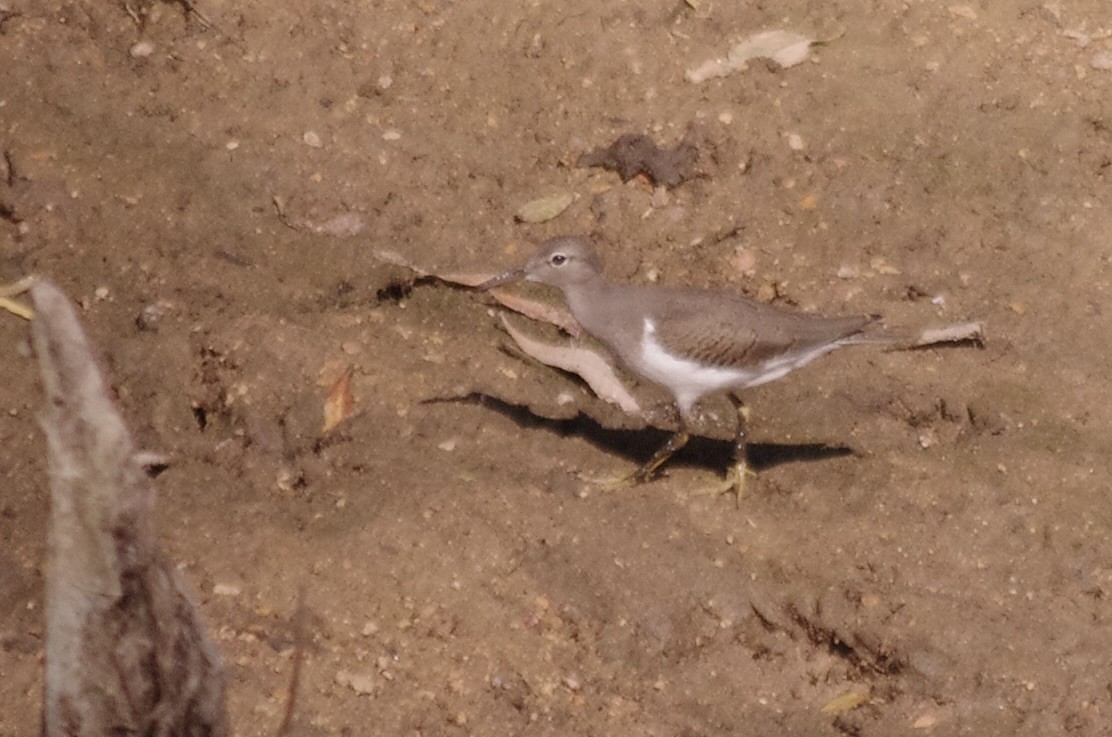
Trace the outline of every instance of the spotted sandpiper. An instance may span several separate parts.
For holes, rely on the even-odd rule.
[[[675,400],[680,419],[678,431],[627,480],[640,483],[651,478],[657,469],[688,442],[695,404],[706,395],[727,391],[739,415],[733,462],[724,489],[742,496],[748,474],[746,429],[747,411],[738,392],[779,378],[825,354],[845,345],[873,342],[861,332],[880,318],[876,315],[829,317],[788,311],[726,291],[610,284],[604,279],[599,258],[588,239],[564,235],[544,241],[523,267],[508,271],[478,286],[485,290],[521,279],[555,286],[562,291],[572,314],[585,330],[606,345],[629,371],[668,390]]]

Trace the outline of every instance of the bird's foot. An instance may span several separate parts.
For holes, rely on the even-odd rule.
[[[579,478],[602,491],[615,491],[630,488],[650,480],[652,472],[646,472],[646,467],[641,467],[630,473],[616,473],[599,476],[590,476],[580,473]]]
[[[741,499],[746,493],[748,477],[756,478],[756,473],[750,469],[746,462],[731,465],[724,479],[708,488],[704,493],[716,496],[723,494],[734,494],[736,503],[739,508]]]

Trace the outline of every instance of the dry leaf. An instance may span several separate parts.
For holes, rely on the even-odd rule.
[[[295,230],[336,237],[353,237],[361,233],[365,228],[365,221],[359,214],[351,212],[339,214],[320,222],[298,217],[290,217],[286,210],[286,203],[281,197],[274,195],[272,200],[279,218],[286,226]]]
[[[355,403],[351,389],[351,380],[354,370],[349,366],[339,378],[333,384],[324,403],[324,421],[321,433],[328,433],[353,413]]]
[[[814,40],[790,31],[776,30],[754,34],[729,50],[727,57],[708,60],[695,69],[686,71],[685,77],[688,81],[697,84],[712,78],[723,77],[735,71],[745,68],[748,60],[756,58],[769,58],[783,68],[795,66],[808,58]]]
[[[950,325],[942,328],[923,330],[913,344],[916,348],[942,343],[971,341],[983,346],[985,339],[984,324],[977,322]]]
[[[515,329],[503,315],[502,320],[504,327],[522,351],[542,363],[580,376],[597,396],[606,401],[617,405],[627,414],[642,416],[642,410],[638,402],[620,380],[610,362],[597,352],[581,346],[548,344],[536,340]]]
[[[576,336],[581,335],[582,329],[566,308],[519,296],[501,289],[490,290],[491,296],[502,305],[527,317],[555,325],[571,335]],[[474,287],[491,279],[496,274],[490,273],[481,274],[450,272],[439,273],[416,265],[400,254],[393,251],[377,251],[373,254],[381,261],[406,268],[423,277],[430,276],[450,283]]]
[[[564,307],[537,301],[500,289],[491,290],[491,295],[502,305],[531,319],[549,323],[558,327],[570,335],[577,337],[582,334],[582,328],[569,311]]]
[[[29,291],[35,282],[35,277],[29,276],[10,284],[0,285],[0,308],[27,320],[33,319],[34,314],[33,309],[11,298]]]
[[[834,714],[841,714],[852,710],[860,706],[868,701],[870,694],[869,690],[862,690],[849,691],[839,695],[825,703],[821,708],[821,713]]]
[[[528,202],[519,209],[515,216],[518,221],[528,223],[542,223],[554,219],[568,208],[573,200],[573,195],[569,193],[561,193]]]

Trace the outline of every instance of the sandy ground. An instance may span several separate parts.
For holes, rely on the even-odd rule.
[[[311,640],[296,728],[303,735],[687,735],[1107,734],[1111,708],[1109,432],[1112,101],[1112,11],[1105,0],[947,3],[849,0],[828,3],[620,2],[193,0],[211,26],[176,3],[3,0],[0,4],[0,282],[36,272],[55,281],[77,300],[141,445],[174,457],[158,480],[163,543],[187,573],[228,662],[230,715],[239,735],[271,735],[280,720],[292,661],[291,615],[299,586],[307,586]],[[511,351],[490,297],[422,280],[373,257],[387,249],[434,268],[488,272],[518,263],[538,239],[561,233],[593,234],[614,280],[724,287],[806,311],[883,313],[896,326],[984,320],[990,338],[985,350],[843,351],[749,395],[759,479],[742,501],[700,494],[726,467],[727,444],[698,443],[656,482],[603,494],[578,477],[630,469],[660,442],[659,432],[606,432],[590,421],[549,421],[521,408],[586,394],[576,381]],[[22,319],[0,313],[5,378],[0,384],[0,735],[37,734],[43,672],[42,569],[48,501],[37,375]],[[691,129],[700,135],[699,176],[668,191],[576,163],[581,153],[637,132],[671,147]],[[790,70],[760,60],[728,77],[692,85],[683,73],[764,29],[786,29],[833,41]],[[329,382],[351,366],[357,414],[322,436],[321,411]],[[513,220],[522,204],[556,192],[575,195],[568,211],[541,225]],[[813,443],[844,450],[814,457]]]

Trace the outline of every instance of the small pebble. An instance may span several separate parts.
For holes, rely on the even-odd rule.
[[[794,133],[787,135],[787,140],[789,147],[794,151],[802,151],[804,148],[804,141],[800,135]]]
[[[1112,71],[1112,52],[1102,52],[1093,56],[1093,57],[1090,63],[1094,69]]]
[[[225,143],[226,150],[232,151],[238,149],[239,145],[240,145],[239,141],[235,140],[230,140]]]
[[[387,141],[396,141],[401,139],[401,133],[395,130],[388,130],[382,134],[383,139]]]
[[[314,131],[310,130],[304,133],[302,139],[305,144],[314,148],[321,148],[323,144],[319,134]]]
[[[743,247],[736,247],[728,260],[729,264],[734,271],[741,274],[750,276],[755,273],[757,262],[756,252],[751,249]]]
[[[393,84],[393,80],[391,76],[387,74],[384,74],[379,77],[377,81],[377,85],[380,90],[386,90],[390,88]]]
[[[718,119],[722,124],[729,125],[733,122],[733,115],[729,112],[723,112],[718,115]]]
[[[101,301],[106,300],[109,296],[109,289],[104,286],[100,286],[95,289],[94,293],[94,297],[95,301]]]
[[[217,583],[213,587],[213,594],[220,596],[236,596],[240,595],[241,591],[240,587],[232,584]]]
[[[977,12],[969,5],[950,5],[948,8],[949,13],[954,17],[969,20],[977,20]]]
[[[375,689],[375,681],[373,676],[368,674],[355,674],[344,671],[339,671],[335,676],[335,680],[339,685],[347,687],[359,695],[370,695],[374,693]]]
[[[149,41],[144,40],[136,43],[130,47],[129,54],[134,58],[145,58],[151,56],[155,49],[154,44]]]
[[[156,331],[159,324],[165,316],[165,310],[156,304],[150,304],[143,308],[136,320],[136,325],[140,330],[149,331]]]

